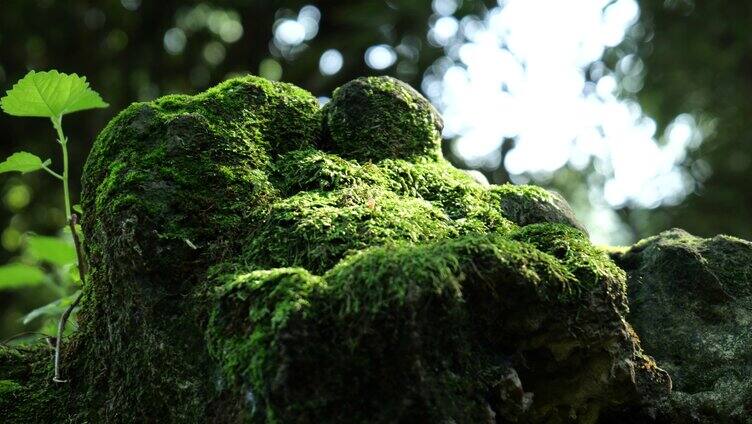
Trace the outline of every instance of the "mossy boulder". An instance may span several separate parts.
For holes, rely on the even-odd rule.
[[[579,229],[587,235],[587,230],[577,219],[573,211],[567,202],[560,194],[532,185],[523,186],[506,184],[492,189],[498,192],[503,215],[521,226],[536,223],[547,222],[562,223]]]
[[[657,413],[660,422],[725,423],[752,423],[752,243],[724,235],[708,239],[695,237],[681,230],[674,229],[642,241],[624,252],[615,254],[617,261],[628,273],[630,308],[628,319],[639,333],[644,347],[672,377],[674,390],[671,396],[663,401]]]
[[[671,400],[669,375],[642,350],[639,338],[629,323],[627,275],[603,250],[594,247],[562,197],[533,186],[486,186],[440,157],[440,118],[423,96],[392,78],[363,78],[342,86],[322,110],[313,95],[291,85],[242,76],[195,96],[170,96],[124,109],[101,133],[86,164],[83,183],[84,231],[90,269],[75,333],[65,344],[63,372],[69,383],[51,384],[51,351],[44,346],[0,349],[0,415],[16,422],[483,422],[564,423],[629,422],[630,417],[660,418]],[[618,257],[632,278],[638,263],[634,252]],[[730,301],[711,289],[697,294],[718,296],[718,302]],[[740,262],[743,249],[728,256]]]
[[[390,77],[367,77],[351,81],[334,91],[332,99],[324,108],[324,122],[328,129],[328,133],[321,143],[322,149],[336,154],[344,158],[366,161],[375,161],[388,158],[398,158],[407,159],[417,156],[440,157],[440,145],[443,123],[438,113],[430,103],[409,85]]]

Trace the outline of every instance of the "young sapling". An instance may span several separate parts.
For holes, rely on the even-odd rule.
[[[69,184],[69,174],[68,139],[63,132],[62,121],[63,116],[71,113],[91,109],[108,107],[99,94],[90,88],[86,78],[51,70],[42,72],[30,71],[10,89],[0,101],[0,108],[9,115],[24,117],[40,117],[50,119],[62,151],[62,174],[50,169],[51,159],[43,160],[34,154],[22,151],[13,154],[0,164],[0,172],[17,172],[26,173],[39,170],[43,170],[62,182],[65,215],[67,224],[70,228],[75,248],[75,262],[78,268],[79,276],[82,286],[85,280],[86,266],[78,231],[78,215],[73,212]],[[61,377],[60,362],[63,334],[68,318],[81,299],[81,291],[65,310],[60,318],[55,339],[54,382],[67,382]],[[13,267],[0,267],[0,279],[23,279],[23,276],[11,272],[24,272],[28,275],[32,274],[28,268],[17,265]],[[60,255],[55,250],[54,243],[48,243],[48,247],[42,247],[40,256],[54,258]]]

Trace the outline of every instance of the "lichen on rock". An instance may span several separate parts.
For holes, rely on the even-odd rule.
[[[87,161],[83,183],[84,230],[90,270],[79,315],[79,329],[67,344],[63,370],[71,383],[52,387],[45,376],[50,352],[39,346],[28,352],[0,350],[0,412],[21,422],[35,421],[28,408],[34,402],[52,407],[56,421],[125,422],[159,419],[168,422],[473,422],[569,423],[626,422],[631,415],[654,419],[670,399],[670,376],[646,353],[630,323],[625,271],[593,244],[562,197],[533,186],[487,186],[452,166],[440,156],[441,119],[428,101],[406,84],[387,77],[362,78],[341,86],[322,110],[310,92],[251,76],[232,79],[197,96],[170,96],[126,108],[101,132]],[[629,258],[638,254],[636,248],[616,261],[633,276]]]

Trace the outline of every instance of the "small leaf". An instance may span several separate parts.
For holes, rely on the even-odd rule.
[[[83,210],[80,204],[77,204],[72,206],[72,209],[80,215],[83,215]]]
[[[67,242],[59,238],[53,237],[35,235],[28,238],[27,243],[27,251],[38,260],[48,262],[58,266],[76,263],[76,255],[75,248]]]
[[[36,318],[42,316],[57,316],[62,314],[73,301],[80,291],[76,291],[76,292],[68,296],[56,300],[48,304],[35,309],[26,314],[21,320],[23,324],[27,324]]]
[[[29,313],[22,317],[21,321],[23,324],[27,324],[36,318],[40,316],[55,315],[60,314],[65,311],[65,307],[61,306],[61,299],[58,299],[48,304],[30,311]]]
[[[93,108],[103,108],[108,106],[95,91],[91,89],[85,77],[80,77],[76,74],[66,74],[54,70],[38,72],[31,71],[14,85],[0,101],[0,106],[6,113],[16,116],[44,117],[53,118],[60,117],[66,114]]]
[[[45,278],[45,275],[43,271],[36,267],[19,263],[14,263],[0,266],[0,291],[5,290],[34,286],[43,282]]]
[[[49,165],[50,159],[44,162],[36,155],[24,151],[11,154],[4,162],[0,163],[0,173],[11,172],[17,172],[26,173],[36,171],[41,169],[45,166]]]

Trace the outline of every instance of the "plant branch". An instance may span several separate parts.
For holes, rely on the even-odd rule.
[[[29,335],[40,335],[45,337],[46,338],[52,338],[54,337],[42,332],[26,331],[28,332],[23,332],[16,334],[15,334],[0,341],[0,345],[6,346],[4,345],[6,345],[10,342],[18,338]]]
[[[62,315],[58,327],[58,332],[55,345],[55,350],[54,373],[53,381],[57,383],[63,383],[68,381],[62,379],[60,371],[60,360],[63,335],[66,324],[73,310],[79,303],[83,294],[82,290],[75,299]],[[76,252],[78,265],[78,269],[81,285],[84,286],[87,269],[83,254],[82,246],[77,231],[78,217],[76,213],[70,215],[69,225],[72,235]]]
[[[43,164],[42,166],[44,170],[45,170],[53,176],[61,180],[63,180],[63,176],[57,173],[51,169],[47,166]]]

